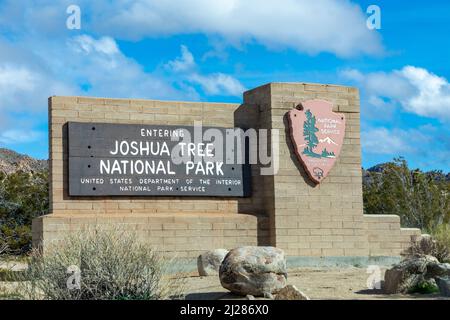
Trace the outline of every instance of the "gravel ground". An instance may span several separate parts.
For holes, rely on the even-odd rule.
[[[385,295],[379,290],[368,290],[366,284],[368,275],[366,268],[346,267],[348,268],[301,268],[289,271],[288,276],[288,284],[294,285],[312,299],[385,299],[433,299],[431,300],[443,299],[450,300],[450,298],[444,298],[437,295],[423,295],[419,294],[409,295]],[[186,276],[185,292],[187,300],[245,299],[245,298],[231,294],[221,286],[217,276],[200,277],[193,274]],[[17,284],[10,282],[0,282],[0,299],[8,298],[9,293]],[[22,269],[26,265],[15,262],[14,269]],[[383,277],[385,269],[381,269],[381,273]]]
[[[437,295],[385,295],[379,290],[368,290],[366,285],[367,279],[370,274],[366,273],[366,268],[361,268],[350,267],[346,268],[303,268],[292,270],[288,274],[288,284],[294,285],[312,299],[413,299],[450,299],[441,297]],[[187,279],[186,289],[187,299],[242,299],[244,298],[229,294],[226,289],[222,288],[219,281],[218,276],[200,277],[193,276]],[[382,269],[382,276],[385,270]]]

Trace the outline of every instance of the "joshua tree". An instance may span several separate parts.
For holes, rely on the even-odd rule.
[[[304,138],[307,143],[307,145],[305,148],[303,153],[310,156],[316,157],[320,157],[321,156],[313,151],[319,142],[318,138],[317,138],[316,134],[319,130],[316,126],[316,119],[309,109],[305,112],[307,119],[304,123],[303,128],[303,134]]]

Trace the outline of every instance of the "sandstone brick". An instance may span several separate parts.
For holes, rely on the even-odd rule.
[[[188,225],[183,223],[164,223],[163,226],[163,230],[172,230],[176,229],[179,230],[188,229]]]
[[[323,256],[343,256],[344,254],[344,249],[334,248],[328,249],[330,248],[323,248],[322,251],[321,250]]]

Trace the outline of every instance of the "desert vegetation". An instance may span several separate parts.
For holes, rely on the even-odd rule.
[[[27,271],[18,273],[14,280],[19,283],[15,294],[23,299],[70,300],[136,300],[177,299],[182,297],[184,278],[176,274],[182,271],[182,266],[169,259],[165,259],[151,247],[140,242],[134,233],[116,228],[94,227],[67,236],[59,241],[46,247],[44,253],[38,248],[32,250],[29,254]]]
[[[15,255],[27,253],[31,248],[31,223],[34,218],[48,212],[49,202],[48,190],[49,186],[47,170],[41,170],[36,172],[27,172],[19,171],[8,174],[0,172],[0,247],[5,248],[4,253],[17,254]]]
[[[440,171],[423,172],[417,169],[410,170],[405,159],[399,158],[391,162],[383,164],[365,172],[363,182],[364,214],[392,214],[400,216],[402,227],[411,227],[420,228],[422,232],[431,234],[436,241],[439,248],[450,248],[450,176]]]

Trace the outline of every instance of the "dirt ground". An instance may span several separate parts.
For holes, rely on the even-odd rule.
[[[449,300],[450,298],[444,298],[437,295],[423,295],[419,294],[409,295],[387,295],[382,293],[381,290],[367,290],[367,279],[370,275],[365,268],[348,267],[346,268],[303,268],[292,270],[288,273],[288,284],[294,285],[312,299],[350,299],[354,300],[367,299],[444,299]],[[198,277],[188,277],[186,288],[187,299],[197,300],[198,299],[242,299],[242,297],[235,296],[228,293],[226,289],[222,288],[219,281],[218,276]],[[384,278],[384,268],[381,272]]]
[[[350,299],[354,300],[367,299],[436,299],[450,300],[450,298],[439,297],[437,294],[427,295],[416,294],[412,295],[389,295],[383,294],[381,290],[371,290],[367,289],[367,280],[370,275],[365,268],[349,267],[329,268],[301,268],[288,271],[288,284],[294,285],[312,299]],[[186,283],[185,288],[186,299],[191,300],[243,299],[244,297],[236,296],[231,294],[220,285],[218,276],[200,277],[193,273],[185,277]],[[0,282],[0,299],[11,298],[10,294],[12,289],[18,284],[8,282]],[[9,264],[7,266],[17,270],[26,268],[26,264],[14,262],[13,265]],[[381,269],[381,278],[383,278],[385,269]],[[4,263],[2,267],[7,267]]]

